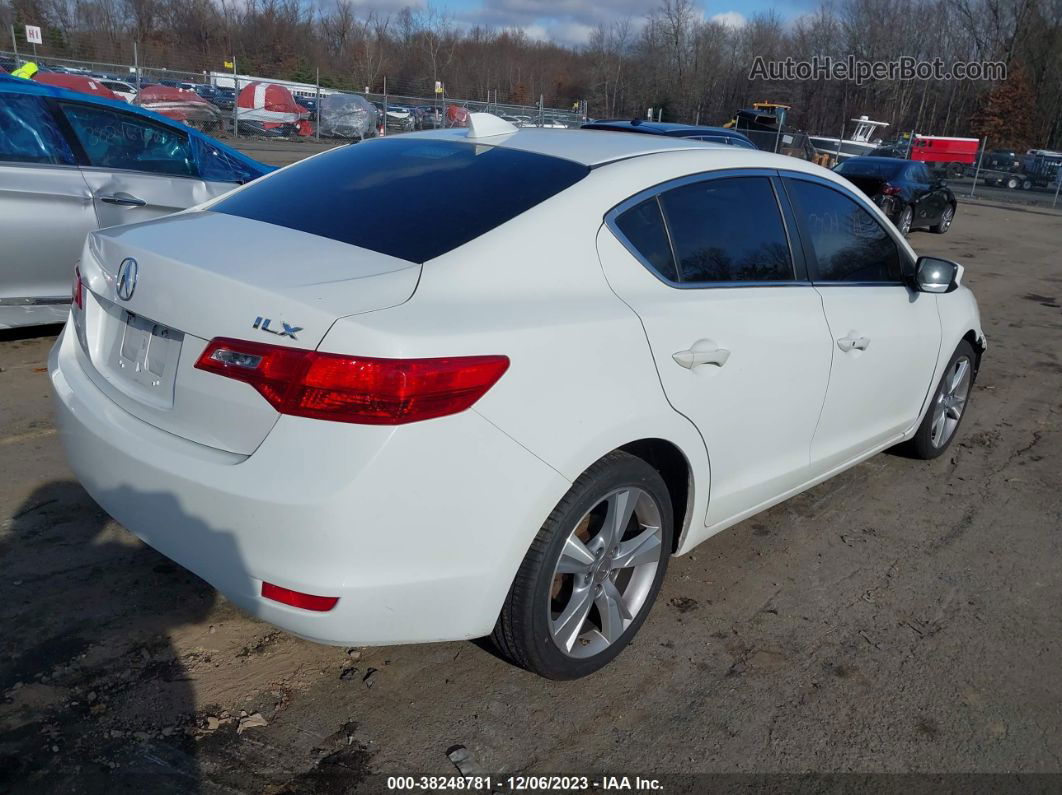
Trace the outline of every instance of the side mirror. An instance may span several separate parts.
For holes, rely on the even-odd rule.
[[[957,278],[960,266],[954,262],[936,257],[924,256],[916,261],[915,286],[919,291],[929,293],[945,293],[957,288]]]

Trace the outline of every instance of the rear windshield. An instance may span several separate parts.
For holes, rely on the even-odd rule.
[[[348,145],[257,182],[214,205],[211,210],[307,232],[417,263],[427,261],[467,243],[574,184],[588,174],[589,167],[566,160],[502,147],[417,137],[399,137]]]
[[[834,171],[847,177],[868,177],[884,179],[895,178],[906,165],[908,161],[888,162],[850,161],[841,162]]]

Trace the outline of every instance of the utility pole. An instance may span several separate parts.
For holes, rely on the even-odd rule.
[[[15,57],[15,61],[16,67],[21,65],[18,52],[14,24],[10,25],[10,29],[14,53]]]
[[[970,195],[970,196],[975,198],[977,183],[987,146],[987,137],[982,139],[980,155],[978,159]]]
[[[316,90],[315,113],[316,117],[315,132],[315,139],[319,141],[320,137],[320,101],[321,97],[320,92],[320,71],[318,66],[316,72]]]
[[[137,44],[134,40],[133,45],[134,71],[135,75],[135,83],[138,96],[141,89],[141,79],[138,58],[138,51]]]

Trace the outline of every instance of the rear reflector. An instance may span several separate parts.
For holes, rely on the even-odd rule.
[[[75,265],[74,281],[72,287],[72,304],[79,309],[84,309],[84,288],[80,273],[79,267]]]
[[[262,582],[261,596],[291,606],[302,609],[321,612],[330,611],[338,602],[339,598],[313,595],[303,593],[287,589],[267,582]]]
[[[412,359],[385,359],[341,355],[218,337],[209,343],[197,361],[196,368],[251,384],[281,414],[361,424],[398,425],[453,414],[469,408],[487,392],[509,368],[509,357],[498,355]]]

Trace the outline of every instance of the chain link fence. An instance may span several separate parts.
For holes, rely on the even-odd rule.
[[[305,109],[315,137],[320,135],[320,97],[336,94],[360,96],[376,107],[378,118],[370,131],[358,138],[464,125],[468,112],[488,112],[499,116],[519,127],[572,128],[584,123],[586,103],[580,102],[567,109],[546,107],[543,101],[533,105],[461,98],[426,92],[355,92],[308,82],[215,70],[172,69],[139,62],[123,63],[62,57],[40,54],[34,61],[41,68],[126,83],[137,93],[146,85],[159,84],[196,91],[220,110],[219,121],[205,125],[207,131],[220,137],[305,137],[309,128],[286,125],[267,128],[241,118],[243,112],[237,108],[240,91],[254,81],[284,86]],[[26,53],[0,50],[0,65],[9,71],[33,57]],[[331,136],[349,138],[354,135]]]

